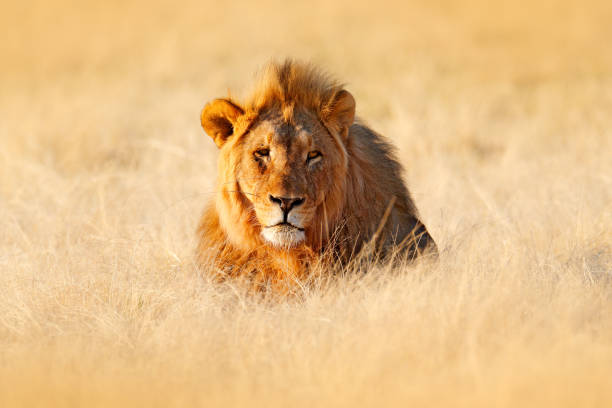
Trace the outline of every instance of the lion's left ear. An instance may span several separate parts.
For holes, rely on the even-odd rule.
[[[331,101],[323,108],[323,121],[336,130],[345,141],[348,137],[348,133],[349,127],[353,124],[355,115],[355,105],[356,105],[354,97],[347,90],[342,90],[335,94]]]
[[[201,124],[206,133],[213,139],[216,145],[220,148],[224,145],[228,138],[233,135],[236,123],[239,117],[244,114],[243,109],[228,99],[216,99],[205,106],[202,111],[201,116]]]

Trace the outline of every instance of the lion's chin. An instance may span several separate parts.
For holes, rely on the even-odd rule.
[[[284,248],[289,248],[297,246],[305,240],[305,234],[303,230],[289,225],[279,225],[275,226],[263,228],[262,235],[266,241],[274,246]]]

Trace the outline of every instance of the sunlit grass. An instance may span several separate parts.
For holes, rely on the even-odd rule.
[[[209,4],[201,1],[181,4],[63,1],[4,6],[0,24],[6,32],[0,44],[0,406],[484,406],[608,406],[612,405],[612,47],[611,11],[606,1],[566,1],[522,5],[484,2],[391,3],[351,2]],[[270,58],[285,56],[312,60],[338,76],[356,97],[358,114],[397,145],[416,204],[442,252],[438,261],[398,267],[373,265],[364,273],[325,274],[288,299],[251,292],[237,281],[214,285],[195,265],[195,231],[201,210],[215,192],[216,148],[199,127],[199,112],[206,101],[245,89],[257,68]]]

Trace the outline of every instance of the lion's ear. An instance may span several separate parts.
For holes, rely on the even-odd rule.
[[[220,148],[234,132],[234,128],[238,118],[244,113],[243,109],[228,99],[216,99],[205,106],[202,111],[201,116],[201,123],[204,130],[214,141],[216,145]]]
[[[355,115],[355,105],[356,105],[354,97],[347,90],[340,90],[324,109],[324,121],[328,123],[328,125],[334,127],[342,137],[347,140],[349,127],[353,124]]]

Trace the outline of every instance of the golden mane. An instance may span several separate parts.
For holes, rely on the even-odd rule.
[[[245,101],[244,106],[248,112],[257,114],[269,109],[280,109],[286,121],[292,121],[294,108],[299,107],[307,109],[323,117],[328,116],[336,96],[343,88],[343,84],[335,80],[328,74],[311,64],[298,62],[288,59],[281,63],[273,62],[266,65],[260,74],[250,95]]]

